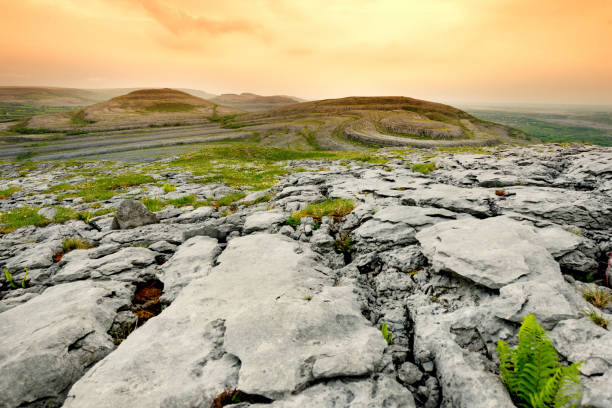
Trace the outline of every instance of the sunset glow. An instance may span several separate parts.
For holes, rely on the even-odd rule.
[[[175,0],[1,0],[0,5],[0,85],[37,85],[89,88],[126,87],[174,87],[199,89],[214,93],[249,91],[261,94],[288,94],[311,99],[352,95],[402,95],[441,101],[489,102],[612,103],[612,0],[569,1],[565,0],[378,0],[237,0],[215,1]]]

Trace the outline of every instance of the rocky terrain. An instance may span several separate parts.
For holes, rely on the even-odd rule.
[[[592,306],[583,295],[596,290],[608,294],[606,269],[612,248],[612,149],[589,146],[540,145],[451,151],[382,149],[375,156],[381,160],[293,160],[281,162],[288,172],[266,191],[213,182],[168,162],[129,166],[143,177],[106,196],[71,195],[70,191],[97,171],[120,172],[123,165],[102,162],[28,165],[7,162],[0,164],[0,176],[7,191],[0,201],[0,214],[5,214],[4,234],[0,239],[0,268],[9,271],[0,289],[0,407],[208,407],[225,392],[234,396],[235,407],[514,407],[500,377],[495,349],[498,338],[514,344],[522,318],[533,313],[549,334],[564,363],[582,362],[583,407],[612,407],[612,334],[585,315],[586,310],[610,321],[612,304]],[[9,221],[19,227],[18,208],[38,209],[36,225],[24,226],[11,232]],[[316,213],[310,203],[341,203],[343,212]],[[380,329],[386,323],[393,337],[385,339]],[[150,207],[158,199],[161,208]]]

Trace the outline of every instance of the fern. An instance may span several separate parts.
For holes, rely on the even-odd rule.
[[[528,315],[524,319],[518,335],[519,339],[517,348],[513,349],[504,341],[498,340],[497,351],[500,358],[500,373],[514,401],[519,407],[532,408],[563,408],[576,407],[582,395],[579,367],[580,363],[569,366],[562,366],[559,361],[557,353],[552,343],[533,315]]]

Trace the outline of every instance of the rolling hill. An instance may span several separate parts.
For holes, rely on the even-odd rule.
[[[47,129],[57,131],[72,131],[76,130],[87,131],[161,126],[179,124],[209,123],[209,118],[219,115],[227,115],[241,112],[236,109],[225,107],[181,91],[166,88],[164,89],[154,89],[138,90],[116,97],[104,102],[97,103],[82,109],[69,111],[57,114],[33,116],[24,126],[33,129]]]
[[[303,102],[303,100],[294,97],[281,95],[269,96],[263,96],[250,93],[243,93],[239,94],[223,94],[210,99],[212,101],[219,104],[247,111],[255,111],[271,109],[301,102]]]

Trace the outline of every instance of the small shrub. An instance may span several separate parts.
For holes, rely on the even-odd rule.
[[[163,186],[163,190],[165,194],[176,191],[176,187],[174,185],[167,183],[166,182]]]
[[[594,289],[588,288],[583,290],[583,296],[586,301],[599,308],[603,308],[612,301],[612,294],[599,287],[595,287]]]
[[[304,300],[309,301],[311,301],[313,297],[312,295],[308,295],[304,297]]]
[[[607,329],[607,327],[609,323],[609,321],[601,315],[594,309],[591,308],[584,311],[585,315],[591,319],[595,324],[605,329]]]
[[[353,240],[348,233],[346,233],[336,240],[334,244],[334,250],[338,253],[348,254],[352,253],[353,249]]]
[[[538,323],[534,315],[530,314],[524,318],[518,337],[518,346],[513,349],[504,341],[498,340],[497,349],[500,359],[500,372],[503,380],[506,385],[515,404],[522,407],[542,408],[547,407],[576,407],[581,398],[582,390],[580,379],[580,373],[578,368],[581,363],[564,366],[560,364],[556,350],[545,332]]]
[[[392,341],[393,332],[388,329],[388,324],[385,322],[382,324],[381,331],[383,337],[386,341],[388,345],[390,345]]]
[[[427,163],[422,163],[416,164],[411,167],[412,172],[418,172],[426,175],[430,173],[436,169],[436,165],[435,162],[431,162]]]
[[[90,243],[81,239],[76,237],[71,237],[73,238],[65,238],[62,245],[64,253],[66,253],[79,249],[89,249],[93,247]]]

